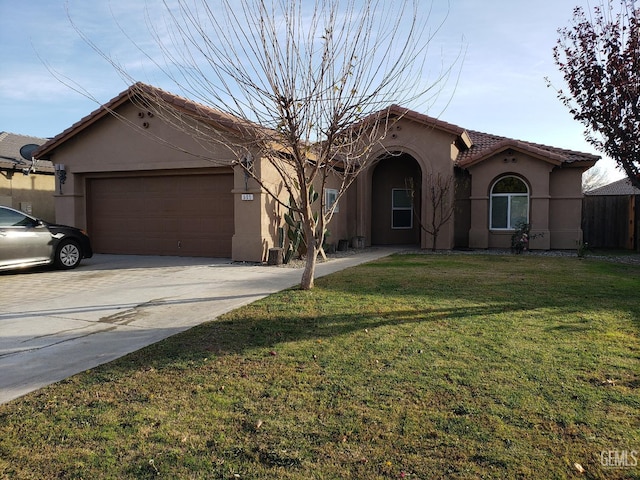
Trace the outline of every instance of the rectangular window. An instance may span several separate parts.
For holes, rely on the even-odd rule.
[[[505,176],[494,184],[491,190],[491,200],[490,229],[511,230],[519,228],[522,225],[528,223],[529,213],[529,189],[522,179],[514,176]]]
[[[528,205],[529,199],[527,195],[501,194],[503,195],[493,195],[491,201],[491,229],[518,229],[520,225],[528,223]]]
[[[495,196],[492,198],[491,221],[491,228],[496,229],[508,229],[508,208],[509,198],[506,196]]]
[[[523,224],[528,223],[528,198],[526,195],[520,196],[515,196],[511,196],[510,223],[510,228],[519,228]]]
[[[336,205],[334,210],[334,214],[339,212],[339,204],[336,204],[338,196],[338,190],[334,189],[330,189],[326,188],[325,191],[325,197],[324,201],[325,207],[325,212],[328,212],[335,203]]]
[[[411,190],[407,189],[392,189],[392,229],[409,229],[413,228],[413,210],[411,194]]]

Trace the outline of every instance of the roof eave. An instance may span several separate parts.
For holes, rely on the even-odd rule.
[[[131,88],[129,88],[115,97],[106,104],[100,106],[89,114],[81,119],[77,122],[39,147],[33,154],[34,159],[46,160],[48,155],[50,155],[53,151],[75,135],[89,127],[124,103],[129,100]]]
[[[592,160],[576,160],[572,162],[567,162],[563,163],[563,167],[579,168],[583,168],[587,169],[593,167],[596,163],[596,162],[602,158],[599,156]]]
[[[211,125],[215,129],[224,130],[240,136],[259,136],[260,127],[240,120],[234,117],[196,103],[188,99],[177,96],[155,87],[138,82],[132,85],[108,102],[101,106],[43,145],[34,152],[34,157],[40,159],[46,159],[53,151],[71,138],[100,120],[106,115],[111,114],[122,105],[127,102],[137,100],[142,103],[158,101],[173,109],[193,118],[197,121]]]
[[[444,132],[453,135],[455,138],[453,143],[457,146],[459,150],[467,150],[474,144],[467,130],[454,124],[435,118],[395,104],[392,104],[387,110],[390,115],[395,115],[402,119],[406,119]]]
[[[482,152],[478,155],[462,161],[458,163],[458,167],[468,168],[483,162],[508,150],[513,150],[528,155],[556,166],[561,165],[566,162],[566,157],[556,153],[546,151],[523,143],[518,141],[511,141],[507,140],[496,144],[491,150]]]

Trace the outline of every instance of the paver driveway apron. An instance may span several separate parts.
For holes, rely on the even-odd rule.
[[[86,261],[76,270],[66,271],[41,270],[0,274],[0,404],[46,385],[109,361],[218,316],[228,311],[298,283],[301,275],[301,269],[235,264],[223,259],[98,255]],[[331,260],[317,266],[317,277],[394,253],[394,249],[370,249],[353,256]]]

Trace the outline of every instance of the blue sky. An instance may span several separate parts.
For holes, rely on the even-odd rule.
[[[545,77],[549,77],[556,86],[563,87],[562,77],[553,62],[552,49],[558,37],[557,28],[569,25],[575,5],[589,6],[588,0],[449,0],[434,0],[433,19],[441,19],[449,11],[447,21],[430,47],[434,61],[449,61],[463,47],[466,51],[459,82],[450,81],[444,95],[430,110],[421,112],[469,129],[586,152],[597,153],[584,139],[582,126],[574,121],[565,107],[557,100],[554,90],[546,86]],[[113,19],[117,19],[126,32],[144,43],[148,36],[143,14],[145,2],[126,0],[0,0],[0,131],[45,137],[55,136],[87,114],[125,89],[127,85],[114,69],[86,44],[74,30],[67,15],[67,7],[75,23],[138,79],[176,92],[175,87],[155,71],[132,46]],[[48,70],[53,69],[69,79],[94,99],[89,99],[60,82]],[[623,176],[607,158],[599,163],[609,172],[612,180]],[[425,9],[432,2],[425,1]]]

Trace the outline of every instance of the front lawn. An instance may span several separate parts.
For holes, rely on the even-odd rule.
[[[25,478],[364,479],[467,479],[640,478],[640,267],[586,259],[527,256],[450,255],[397,255],[320,279],[313,291],[287,290],[102,367],[89,371],[0,407],[0,473],[3,478]]]

